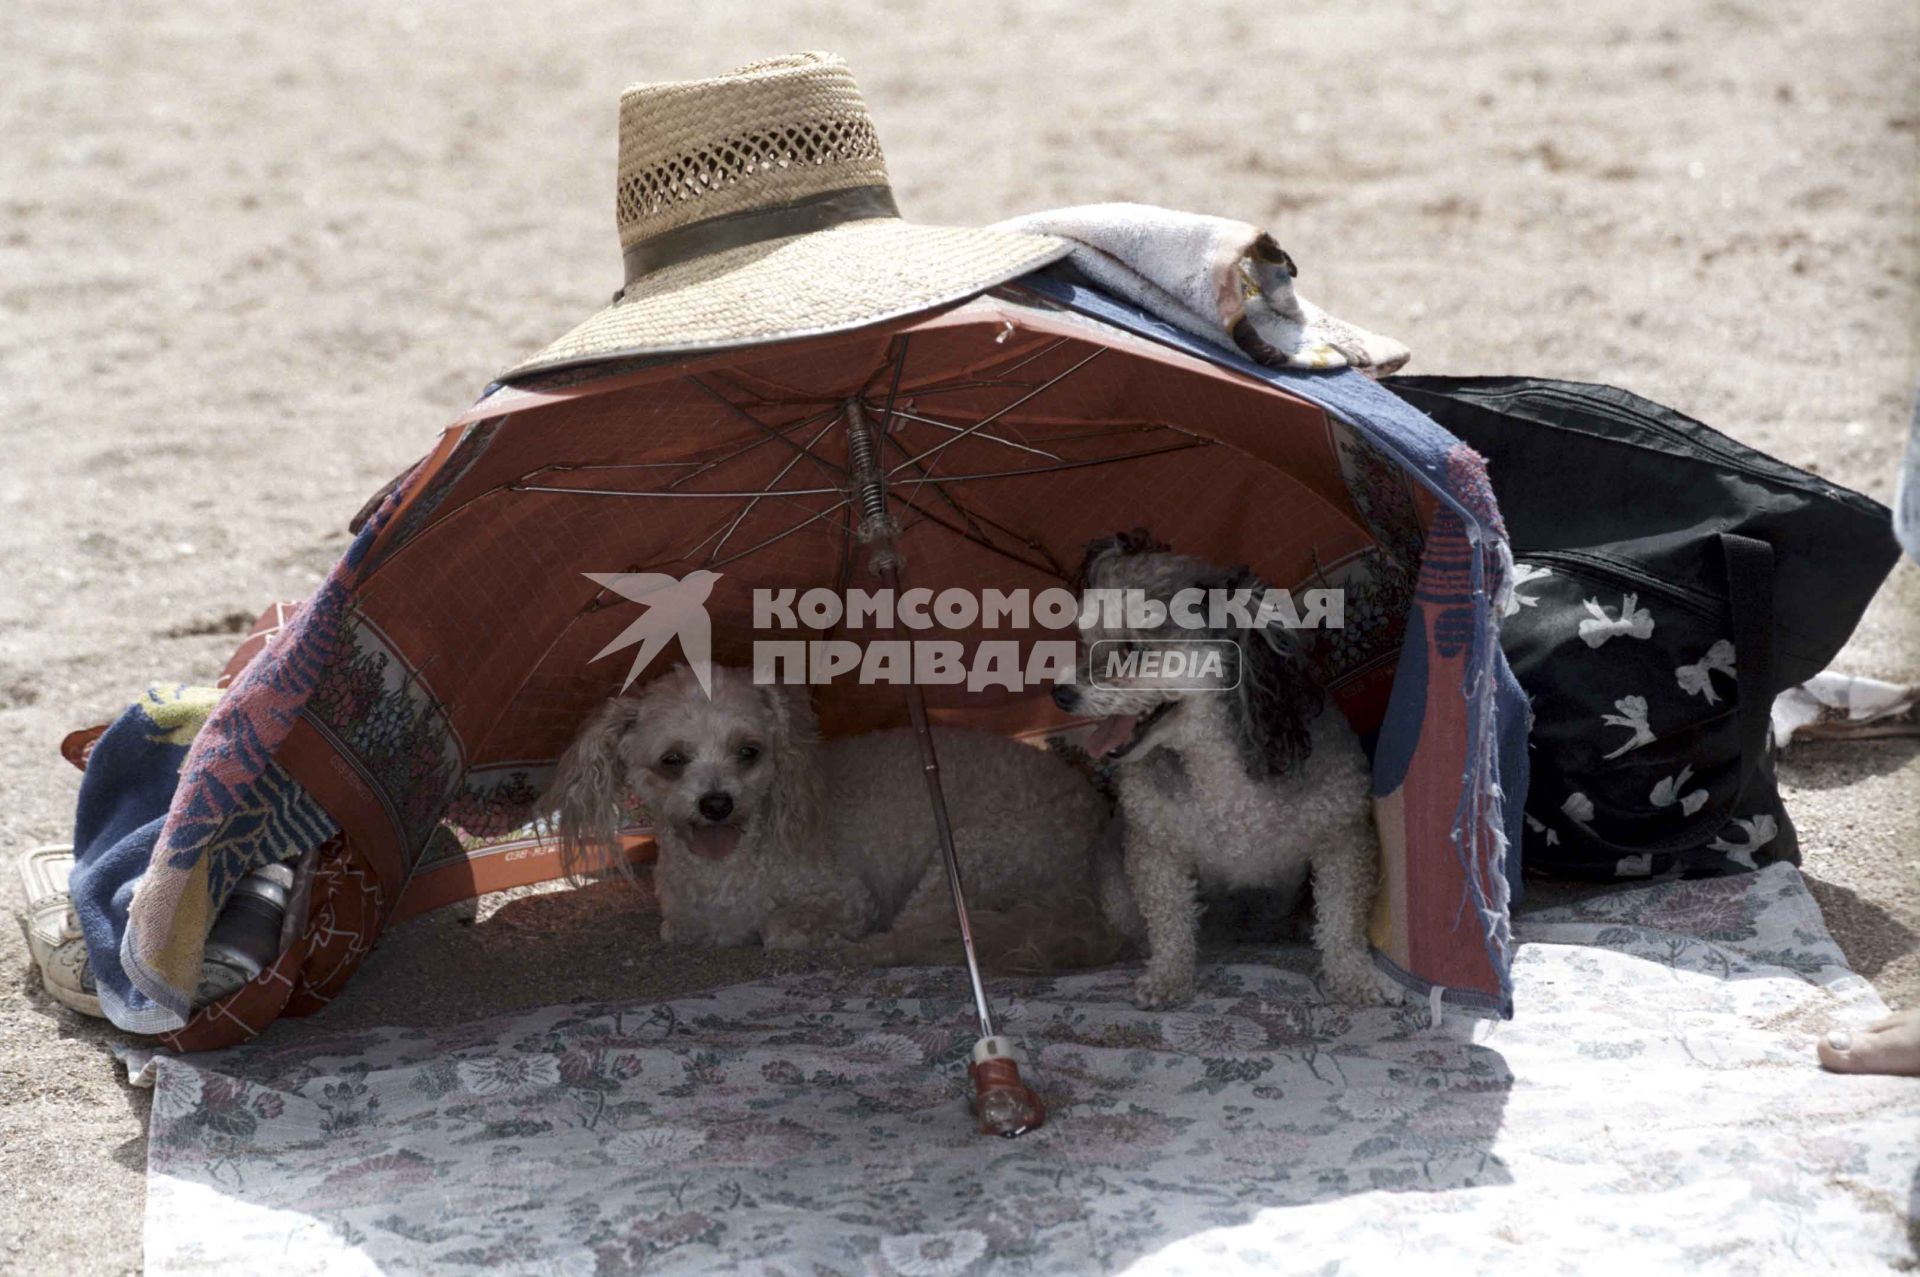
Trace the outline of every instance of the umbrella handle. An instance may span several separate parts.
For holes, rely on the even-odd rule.
[[[980,1133],[1014,1138],[1045,1125],[1046,1110],[1038,1095],[1022,1081],[1017,1063],[1010,1053],[1010,1042],[998,1036],[987,1036],[974,1046],[969,1072],[975,1086],[974,1106]]]

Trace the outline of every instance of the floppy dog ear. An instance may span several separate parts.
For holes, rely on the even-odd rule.
[[[805,686],[767,685],[760,690],[770,707],[774,731],[768,746],[776,777],[769,799],[769,819],[774,846],[806,853],[816,851],[825,807],[825,785],[817,757],[818,723]]]
[[[1325,693],[1291,636],[1279,625],[1262,628],[1230,628],[1212,631],[1210,637],[1233,643],[1240,676],[1229,702],[1229,719],[1236,742],[1250,775],[1263,778],[1280,774],[1306,760],[1311,751],[1310,723],[1325,710]],[[1204,589],[1251,590],[1255,608],[1268,587],[1243,567],[1220,580],[1201,583]]]
[[[549,827],[558,831],[563,870],[575,882],[616,868],[631,873],[631,867],[617,844],[622,812],[631,794],[619,748],[624,737],[639,719],[639,701],[617,697],[602,705],[588,720],[560,760],[545,797],[550,813]]]
[[[1170,547],[1156,539],[1143,527],[1117,533],[1109,537],[1096,539],[1088,544],[1084,557],[1070,584],[1072,589],[1085,589],[1098,563],[1108,556],[1166,552]]]

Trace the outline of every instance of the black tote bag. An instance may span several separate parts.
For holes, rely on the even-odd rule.
[[[1392,377],[1382,383],[1484,455],[1516,558],[1512,593],[1504,608],[1502,645],[1536,712],[1522,853],[1526,867],[1556,875],[1600,880],[1678,872],[1699,877],[1799,859],[1797,841],[1774,782],[1767,722],[1773,696],[1824,669],[1846,640],[1899,555],[1887,509],[1870,499],[1752,450],[1693,419],[1617,388],[1519,377],[1458,378]]]

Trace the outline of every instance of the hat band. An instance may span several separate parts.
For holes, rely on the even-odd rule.
[[[773,206],[744,210],[690,223],[637,242],[624,253],[625,281],[622,293],[647,274],[683,262],[745,245],[824,230],[850,221],[901,216],[888,185],[870,185],[829,192]]]

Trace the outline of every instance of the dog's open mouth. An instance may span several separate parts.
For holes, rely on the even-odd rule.
[[[687,835],[690,848],[699,856],[712,860],[723,860],[734,851],[742,835],[741,829],[736,825],[698,822],[688,826]]]
[[[1143,715],[1112,715],[1099,721],[1087,738],[1085,748],[1094,758],[1115,759],[1124,757],[1139,745],[1151,728],[1175,706],[1176,702],[1167,700]]]

